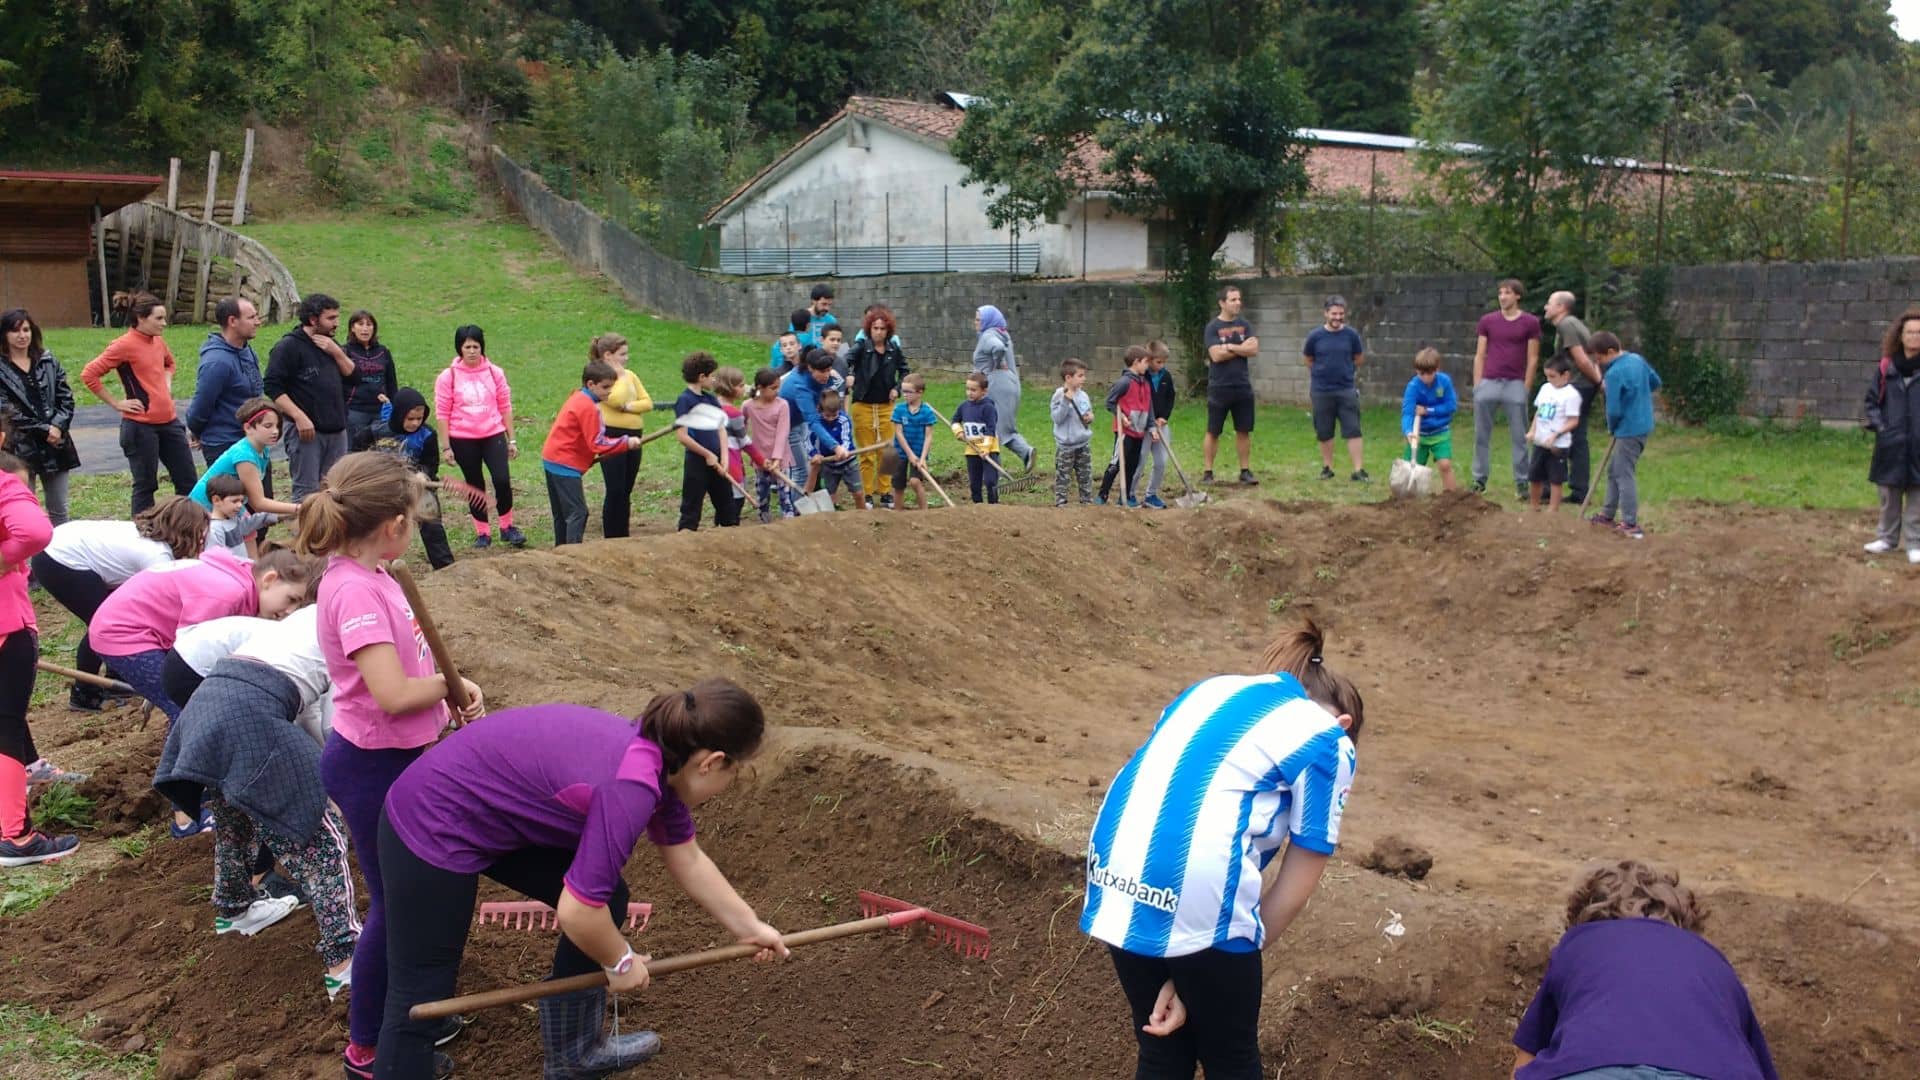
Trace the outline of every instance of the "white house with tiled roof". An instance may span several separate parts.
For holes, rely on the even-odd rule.
[[[1090,189],[1075,197],[1059,217],[1016,233],[988,224],[986,192],[979,186],[962,186],[967,170],[947,150],[964,117],[967,95],[948,94],[938,104],[854,96],[839,113],[794,145],[711,210],[704,221],[720,230],[721,270],[738,273],[852,274],[952,270],[1000,271],[1058,276],[1144,272],[1161,268],[1164,249],[1162,226],[1119,212],[1108,192]],[[1414,173],[1410,157],[1413,140],[1346,132],[1312,131],[1308,169],[1317,190],[1375,190],[1383,201],[1394,201],[1409,191]],[[1220,254],[1230,266],[1251,267],[1256,249],[1250,234],[1232,235]]]

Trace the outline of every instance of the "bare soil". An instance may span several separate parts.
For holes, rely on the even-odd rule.
[[[781,966],[739,965],[668,977],[626,1006],[622,1022],[661,1030],[668,1050],[639,1075],[1110,1077],[1131,1069],[1131,1034],[1107,958],[1078,933],[1080,848],[1108,781],[1177,691],[1200,676],[1251,668],[1267,638],[1305,614],[1330,628],[1329,659],[1361,683],[1370,714],[1340,857],[1306,916],[1269,952],[1262,1044],[1281,1076],[1496,1076],[1555,939],[1564,888],[1587,861],[1633,855],[1675,868],[1711,902],[1709,934],[1743,976],[1785,1076],[1842,1078],[1920,1076],[1920,787],[1915,787],[1920,593],[1904,563],[1859,560],[1851,517],[1699,507],[1639,544],[1563,518],[1506,513],[1469,496],[1413,504],[1331,508],[1249,502],[1159,514],[1010,507],[838,516],[463,562],[424,583],[437,620],[493,707],[566,699],[634,713],[652,692],[718,672],[753,687],[782,727],[749,781],[700,814],[701,840],[761,913],[786,929],[850,919],[860,887],[923,902],[991,929],[994,955],[981,962],[905,934],[822,945]],[[110,1048],[163,1046],[163,1076],[336,1076],[345,1007],[326,1005],[305,912],[250,941],[213,937],[208,844],[160,840],[143,858],[105,860],[64,893],[6,927],[15,1000],[42,1005]],[[158,744],[130,712],[103,720],[46,710],[35,734],[67,768],[91,768],[107,832],[161,819],[140,785]],[[486,1013],[451,1050],[467,1076],[537,1075],[538,1025],[530,1009]],[[640,851],[627,871],[635,895],[657,905],[644,945],[660,956],[717,944],[723,935]],[[470,939],[463,989],[522,982],[544,973],[553,933],[483,927]],[[1424,879],[1401,876],[1428,856]]]

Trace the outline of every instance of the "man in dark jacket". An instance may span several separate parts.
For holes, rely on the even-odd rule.
[[[293,479],[292,499],[296,502],[319,487],[328,469],[348,452],[345,377],[353,373],[353,362],[333,338],[340,320],[340,302],[318,293],[307,296],[298,307],[300,325],[286,334],[271,350],[264,379],[264,393],[275,401],[289,421],[281,439]]]
[[[210,333],[200,348],[195,390],[185,418],[189,434],[196,440],[205,461],[210,467],[225,451],[245,437],[236,412],[249,399],[263,395],[264,388],[259,359],[251,343],[262,325],[254,304],[235,295],[217,302],[214,313],[219,330]],[[262,477],[263,493],[273,496],[272,470],[270,465]]]

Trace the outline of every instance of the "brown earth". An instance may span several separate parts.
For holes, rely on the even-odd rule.
[[[672,976],[630,1003],[624,1020],[659,1028],[668,1052],[640,1075],[1110,1077],[1130,1070],[1131,1038],[1107,960],[1078,933],[1078,851],[1107,782],[1179,688],[1211,672],[1249,669],[1265,641],[1304,612],[1330,628],[1329,658],[1363,686],[1370,712],[1343,850],[1309,912],[1270,952],[1262,1042],[1283,1076],[1493,1076],[1511,1056],[1506,1042],[1543,969],[1566,882],[1588,860],[1634,855],[1673,867],[1710,898],[1712,939],[1745,979],[1786,1077],[1919,1076],[1920,789],[1913,785],[1920,678],[1910,674],[1920,597],[1904,564],[1858,560],[1851,517],[1704,507],[1675,514],[1668,530],[1634,544],[1570,520],[1504,513],[1472,497],[1407,506],[1230,505],[1155,515],[1030,508],[833,517],[465,562],[425,582],[433,611],[493,707],[566,699],[634,712],[651,692],[719,672],[751,685],[783,727],[752,780],[701,814],[702,842],[768,919],[789,929],[852,917],[856,888],[898,894],[989,926],[995,954],[972,962],[921,939],[856,939],[803,952],[783,967],[744,965]],[[345,1008],[325,1006],[305,913],[249,942],[212,936],[205,842],[160,842],[142,859],[114,861],[8,928],[15,1000],[41,1004],[113,1049],[135,1037],[210,1075],[334,1076]],[[96,795],[135,821],[155,735],[47,711],[35,731],[68,767],[96,767]],[[467,1076],[534,1076],[539,1042],[530,1010],[489,1012],[452,1049]],[[718,943],[717,928],[673,889],[644,850],[627,870],[635,894],[658,905],[644,945],[660,956]],[[463,989],[534,979],[544,968],[552,933],[475,929]],[[1385,850],[1431,855],[1424,881],[1360,869],[1382,838]]]

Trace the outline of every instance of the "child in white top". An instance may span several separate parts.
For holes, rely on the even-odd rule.
[[[1546,364],[1547,384],[1542,386],[1535,399],[1535,414],[1530,436],[1533,446],[1529,475],[1530,506],[1541,509],[1543,493],[1549,497],[1545,509],[1557,509],[1561,503],[1563,487],[1567,480],[1571,433],[1580,421],[1580,395],[1571,385],[1571,365],[1565,357],[1557,357]]]

